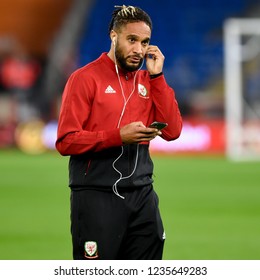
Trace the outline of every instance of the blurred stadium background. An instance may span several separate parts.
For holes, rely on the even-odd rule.
[[[57,122],[61,97],[65,82],[72,71],[98,57],[101,53],[109,49],[108,25],[114,5],[138,5],[149,13],[154,23],[152,43],[159,45],[166,57],[164,73],[169,84],[175,89],[184,121],[183,133],[177,141],[169,143],[156,139],[151,144],[156,169],[155,186],[160,196],[162,213],[167,233],[165,259],[260,259],[260,174],[259,170],[260,148],[260,22],[256,20],[244,34],[239,24],[234,26],[230,34],[227,30],[232,18],[241,20],[260,19],[260,2],[256,0],[192,0],[130,1],[124,2],[100,0],[0,0],[0,205],[1,213],[0,242],[0,259],[71,259],[69,224],[69,190],[67,186],[67,158],[61,158],[54,149]],[[231,65],[227,61],[227,42],[235,33],[238,39],[229,49]],[[231,89],[231,98],[228,84],[231,76],[232,85],[240,85]],[[239,130],[236,123],[233,127],[232,118],[238,121]],[[239,63],[239,75],[234,76]]]

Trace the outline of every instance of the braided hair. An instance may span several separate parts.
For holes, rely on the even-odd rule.
[[[124,6],[115,6],[116,9],[113,12],[111,21],[109,25],[109,33],[113,30],[119,30],[122,26],[128,24],[126,23],[141,22],[145,22],[150,28],[152,31],[152,22],[150,16],[140,8],[138,7],[131,6],[127,6],[123,5]]]

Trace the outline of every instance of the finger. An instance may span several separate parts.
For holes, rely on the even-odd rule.
[[[153,139],[157,136],[161,135],[162,134],[161,131],[156,131],[158,132],[148,133],[139,134],[138,139],[142,139],[149,140]]]
[[[143,123],[142,121],[139,121],[134,123],[137,127],[140,127],[145,128],[146,127]]]
[[[156,132],[160,131],[156,128],[152,127],[146,127],[143,129],[139,131],[146,134],[154,133],[158,133]]]
[[[159,57],[164,58],[164,56],[158,47],[153,47],[149,49],[148,47],[146,54],[151,56],[155,56],[159,58]]]
[[[157,47],[152,47],[147,49],[147,53],[151,53],[158,54],[162,55],[162,54],[159,48]]]
[[[146,137],[140,138],[139,137],[138,142],[145,142],[153,140],[156,136],[151,136],[153,137]]]
[[[149,45],[147,49],[148,51],[151,50],[159,50],[158,46],[154,45]]]

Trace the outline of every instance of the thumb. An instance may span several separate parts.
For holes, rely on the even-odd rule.
[[[145,128],[146,127],[143,123],[142,121],[137,121],[139,122],[135,122],[135,123],[137,126]]]

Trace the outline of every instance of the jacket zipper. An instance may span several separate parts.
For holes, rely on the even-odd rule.
[[[86,176],[89,170],[91,162],[91,160],[89,160],[87,166],[86,170],[85,171],[85,176]]]

